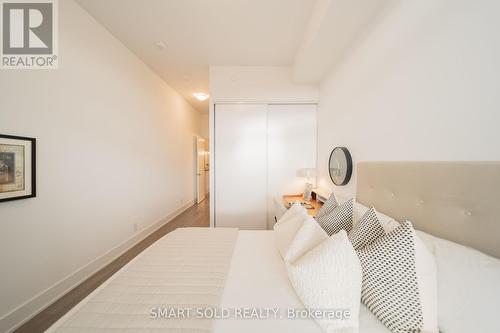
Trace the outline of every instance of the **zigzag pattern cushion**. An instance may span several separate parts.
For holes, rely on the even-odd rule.
[[[325,216],[327,215],[331,212],[337,207],[339,206],[338,202],[335,197],[334,193],[332,193],[328,199],[323,205],[317,213],[316,216],[316,218],[320,218]]]
[[[385,325],[394,333],[438,332],[437,315],[437,281],[435,259],[416,235],[410,222],[406,222],[392,232],[375,240],[357,252],[363,272],[361,299],[368,309],[374,313],[381,321]]]
[[[373,242],[375,240],[385,235],[385,232],[377,216],[376,210],[374,208],[370,208],[360,219],[353,227],[348,236],[355,250],[358,250]]]
[[[316,217],[316,219],[320,225],[327,233],[330,236],[337,233],[341,230],[348,232],[352,229],[353,221],[352,222],[353,215],[353,211],[354,199],[350,199],[334,209],[328,214],[320,217]]]

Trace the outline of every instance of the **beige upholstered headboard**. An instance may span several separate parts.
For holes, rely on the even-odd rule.
[[[381,212],[400,221],[410,220],[415,228],[445,239],[475,248],[500,259],[500,162],[362,162],[357,165],[357,200],[364,205],[375,208]]]

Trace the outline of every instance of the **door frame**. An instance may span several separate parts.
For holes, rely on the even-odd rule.
[[[200,163],[200,159],[199,156],[200,152],[198,148],[199,142],[203,142],[207,139],[197,135],[194,135],[194,157],[193,155],[194,163],[194,201],[197,205],[202,202],[206,199],[206,183],[203,189],[201,185],[201,181],[206,182],[205,178],[206,178],[204,167],[204,163]],[[205,150],[203,147],[203,153]],[[200,172],[201,169],[204,172]]]

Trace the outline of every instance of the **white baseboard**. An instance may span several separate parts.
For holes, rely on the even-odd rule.
[[[156,222],[133,235],[132,237],[113,248],[109,251],[101,256],[95,259],[83,267],[67,276],[44,291],[41,292],[24,303],[0,318],[0,332],[12,332],[33,317],[74,288],[114,260],[141,241],[193,205],[195,201],[190,201]]]

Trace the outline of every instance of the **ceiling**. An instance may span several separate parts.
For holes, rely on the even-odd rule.
[[[200,102],[191,95],[196,92],[208,92],[208,80],[209,66],[291,66],[302,40],[316,0],[129,0],[77,0],[78,3],[177,91],[194,107],[202,113],[208,113],[208,101]],[[164,43],[165,48],[157,47],[156,42]]]
[[[332,70],[334,66],[339,64],[353,46],[362,39],[365,34],[370,32],[372,27],[377,24],[377,19],[383,15],[385,9],[390,8],[392,4],[397,4],[398,0],[317,0],[307,27],[304,32],[302,42],[295,57],[293,69],[293,78],[295,82],[306,83],[319,83],[325,75]]]

